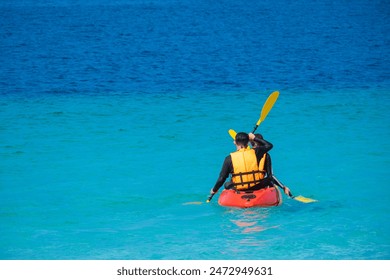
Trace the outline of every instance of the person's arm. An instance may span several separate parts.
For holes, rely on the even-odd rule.
[[[249,139],[258,143],[258,145],[255,149],[256,155],[260,158],[266,153],[272,149],[273,148],[273,144],[263,139],[264,138],[260,135],[254,135],[253,133],[249,133]]]
[[[221,170],[218,178],[214,186],[211,190],[210,193],[213,194],[217,192],[226,180],[228,178],[231,168],[232,164],[231,157],[230,155],[225,158],[225,159]]]
[[[267,154],[266,157],[265,163],[265,167],[266,173],[268,177],[272,177],[273,176],[272,167],[272,163],[271,158],[269,154]]]

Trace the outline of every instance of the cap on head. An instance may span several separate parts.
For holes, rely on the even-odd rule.
[[[236,144],[239,145],[247,146],[248,145],[249,137],[247,133],[243,132],[240,132],[236,134],[235,141]]]

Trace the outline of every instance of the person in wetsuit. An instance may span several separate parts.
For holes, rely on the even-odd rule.
[[[236,147],[237,151],[228,155],[225,159],[218,178],[214,186],[210,191],[211,196],[216,193],[224,183],[231,173],[232,177],[232,181],[225,184],[225,188],[233,188],[239,190],[244,190],[248,189],[253,190],[261,188],[263,184],[262,180],[264,176],[263,172],[259,170],[259,162],[268,151],[272,149],[273,145],[269,142],[263,139],[262,135],[258,134],[239,132],[236,136],[234,143]],[[249,140],[258,143],[253,149],[248,149],[248,144]]]
[[[290,196],[292,195],[288,187],[281,184],[276,178],[273,174],[272,167],[271,157],[268,152],[265,155],[265,162],[264,166],[265,174],[265,178],[258,184],[256,186],[258,189],[263,188],[268,186],[272,186],[275,184],[282,188],[284,191],[286,195]],[[252,148],[256,148],[261,143],[254,141],[250,141]],[[261,134],[255,134],[256,137],[258,137],[262,138]]]

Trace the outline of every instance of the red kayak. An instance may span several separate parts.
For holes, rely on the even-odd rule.
[[[257,207],[266,207],[277,206],[282,203],[282,197],[279,189],[275,186],[272,187],[269,187],[258,190],[250,191],[239,191],[228,189],[230,190],[223,190],[219,198],[218,202],[221,206],[236,207],[242,208]]]

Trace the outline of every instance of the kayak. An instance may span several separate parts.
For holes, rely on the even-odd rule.
[[[223,190],[218,200],[219,205],[223,206],[244,208],[257,207],[266,207],[277,206],[282,203],[282,198],[281,194],[279,190],[276,186],[272,186],[258,190],[250,191],[238,191],[230,189]]]

